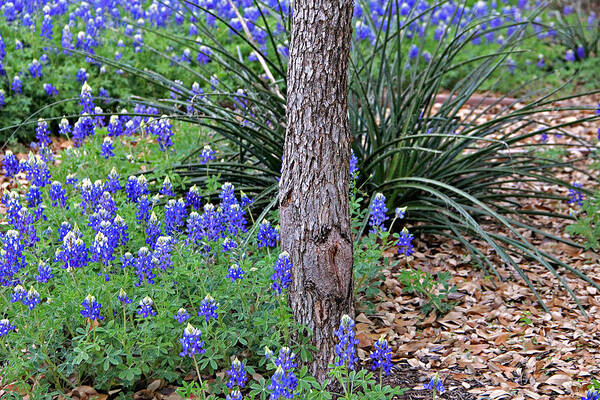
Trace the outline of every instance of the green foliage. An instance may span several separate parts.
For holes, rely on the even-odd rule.
[[[596,192],[594,196],[589,196],[584,200],[583,205],[576,213],[576,219],[575,223],[569,225],[566,229],[567,233],[580,236],[584,238],[586,248],[598,249],[600,245],[600,192]]]
[[[449,272],[438,273],[436,277],[420,269],[412,269],[408,268],[401,271],[397,277],[399,281],[403,286],[403,290],[421,298],[426,301],[422,308],[423,312],[427,314],[435,310],[439,314],[443,315],[450,311],[456,304],[447,298],[451,293],[455,293],[457,288],[449,283],[451,276]]]
[[[556,20],[556,30],[558,42],[567,48],[574,51],[581,45],[585,50],[585,57],[590,57],[597,54],[600,49],[600,22],[597,16],[590,25],[588,18],[591,10],[594,10],[594,3],[589,0],[580,0],[574,2],[564,3],[574,9],[574,13],[566,14],[558,9],[553,11],[552,15]]]
[[[329,375],[339,383],[343,389],[343,393],[340,393],[338,399],[349,400],[358,400],[362,399],[375,400],[386,400],[401,395],[408,389],[388,386],[383,386],[381,382],[382,376],[377,377],[373,372],[369,372],[363,369],[358,371],[353,370],[349,371],[345,365],[339,366],[330,365],[330,370]]]

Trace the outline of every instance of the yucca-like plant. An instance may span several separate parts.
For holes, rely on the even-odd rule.
[[[598,55],[600,48],[600,16],[596,15],[595,11],[596,7],[592,1],[586,0],[578,0],[564,5],[562,9],[553,11],[554,18],[556,19],[556,23],[554,27],[557,41],[569,49],[573,50],[578,57],[582,56],[586,58],[594,55]],[[577,49],[582,47],[584,54],[578,54]]]
[[[556,276],[579,304],[558,270],[564,268],[600,289],[599,285],[579,271],[548,253],[535,248],[519,231],[526,230],[575,246],[574,242],[557,237],[535,226],[532,217],[542,215],[558,218],[570,218],[564,214],[520,208],[527,198],[564,199],[534,188],[536,183],[553,184],[559,189],[572,187],[554,176],[553,170],[564,163],[541,158],[532,151],[551,144],[528,143],[540,134],[555,133],[568,135],[564,128],[595,117],[551,126],[538,119],[542,112],[585,109],[586,106],[566,108],[559,106],[558,90],[537,97],[534,93],[516,100],[497,99],[486,106],[476,107],[474,94],[485,85],[492,88],[506,74],[510,56],[527,37],[535,12],[529,19],[517,18],[499,27],[492,27],[493,16],[465,19],[463,7],[451,6],[453,24],[446,26],[440,39],[433,39],[429,33],[435,14],[445,2],[426,9],[413,8],[401,18],[400,2],[393,0],[375,17],[363,18],[356,26],[370,39],[353,42],[350,71],[349,116],[354,137],[353,150],[359,161],[360,175],[358,184],[370,192],[383,191],[393,206],[406,206],[415,231],[434,233],[458,240],[484,268],[499,276],[494,262],[472,243],[473,237],[485,241],[506,265],[511,266],[525,280],[545,309],[543,301],[525,273],[514,260],[513,255],[520,255],[544,266]],[[219,174],[222,181],[232,182],[237,188],[253,195],[263,214],[277,205],[277,190],[285,131],[286,64],[285,48],[290,19],[289,8],[279,2],[267,4],[253,0],[261,15],[251,28],[244,22],[240,31],[212,10],[184,0],[178,12],[210,15],[223,28],[235,33],[225,41],[201,18],[195,19],[202,42],[140,25],[145,32],[196,52],[209,47],[212,59],[228,78],[209,91],[211,78],[201,67],[175,61],[176,75],[170,77],[93,55],[99,61],[146,80],[166,92],[177,92],[177,99],[156,98],[132,99],[137,102],[155,106],[172,118],[198,125],[209,132],[215,142],[221,141],[225,150],[219,161],[204,165],[197,160],[204,143],[191,150],[184,162],[173,166],[173,171],[190,180],[190,184],[203,184],[212,175]],[[466,59],[462,54],[472,42],[484,37],[498,37],[500,30],[508,28],[512,33],[497,50]],[[206,90],[200,94],[174,80],[179,75],[199,82]],[[443,102],[440,93],[458,70],[466,77],[454,84]],[[170,57],[146,43],[143,50],[165,57]],[[246,58],[251,51],[257,54],[258,62],[250,65]],[[468,104],[473,107],[466,117],[458,115]],[[516,182],[531,183],[531,190],[515,186]],[[435,49],[430,55],[420,51],[425,45]],[[257,32],[267,39],[260,45],[255,37]],[[481,221],[496,228],[487,231]],[[241,21],[240,9],[233,7]]]

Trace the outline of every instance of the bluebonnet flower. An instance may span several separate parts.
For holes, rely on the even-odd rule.
[[[236,201],[235,203],[229,206],[223,208],[223,219],[228,231],[231,236],[237,236],[239,232],[246,232],[246,226],[247,222],[245,218],[245,212]]]
[[[157,137],[157,143],[158,141],[160,151],[165,151],[169,149],[173,144],[171,139],[174,133],[172,129],[172,125],[170,121],[165,114],[154,123],[153,132]]]
[[[40,304],[41,300],[40,294],[32,287],[25,295],[22,300],[22,303],[27,306],[30,310],[33,310],[37,304]]]
[[[69,25],[65,25],[63,28],[62,32],[61,41],[61,45],[63,49],[64,54],[71,55],[70,49],[71,51],[73,48],[72,40],[72,36]]]
[[[11,303],[21,302],[24,298],[26,294],[26,291],[24,287],[19,284],[13,288],[13,292],[11,295]]]
[[[18,160],[11,150],[7,150],[5,154],[3,159],[3,163],[5,174],[9,178],[13,178],[19,173],[20,169],[20,164]]]
[[[386,214],[388,210],[385,203],[386,199],[384,195],[378,192],[374,197],[374,199],[370,207],[370,224],[371,228],[370,233],[375,233],[379,230],[385,230],[384,223],[388,218]]]
[[[117,171],[115,167],[114,166],[107,176],[106,181],[104,185],[104,190],[110,192],[110,193],[114,193],[120,190],[121,186],[119,180],[119,176]]]
[[[107,127],[107,131],[109,136],[113,137],[117,137],[122,135],[123,134],[123,130],[122,123],[118,115],[112,115],[109,120],[109,123]]]
[[[21,233],[16,230],[9,230],[2,238],[3,247],[0,251],[0,286],[9,286],[18,283],[18,279],[14,279],[19,270],[27,265],[24,255],[25,244],[22,240]]]
[[[405,212],[406,214],[407,207],[399,207],[395,209],[395,218],[402,219],[405,217]]]
[[[187,310],[183,308],[180,308],[175,315],[174,318],[180,324],[186,321],[191,318],[191,317]]]
[[[90,136],[94,136],[95,132],[95,126],[92,118],[87,114],[83,114],[74,125],[73,130],[73,141],[76,148],[80,147],[82,145],[85,138]]]
[[[202,207],[201,201],[202,197],[199,192],[199,190],[197,186],[193,185],[188,191],[185,198],[186,206],[198,210]]]
[[[354,152],[352,150],[351,154],[350,163],[350,174],[351,180],[356,180],[358,177],[359,172],[358,169],[358,160]]]
[[[171,259],[171,254],[173,247],[174,242],[171,236],[162,236],[157,239],[155,246],[155,249],[153,254],[154,264],[159,268],[164,271],[168,268],[173,268],[173,263]]]
[[[141,300],[140,301],[139,305],[140,309],[137,312],[137,314],[142,316],[142,318],[146,318],[150,316],[155,316],[156,312],[153,308],[153,301],[148,295]]]
[[[59,134],[64,135],[69,135],[71,132],[71,127],[68,120],[66,118],[62,118],[59,124]]]
[[[516,64],[514,60],[510,57],[507,57],[506,62],[507,67],[510,73],[513,74],[516,68]]]
[[[36,138],[38,146],[49,145],[51,144],[49,127],[47,122],[41,119],[38,119],[38,123],[36,129]]]
[[[399,247],[398,252],[399,254],[403,254],[408,257],[414,253],[414,250],[412,242],[415,236],[411,235],[408,230],[405,226],[399,235],[398,242],[395,244]]]
[[[30,185],[27,192],[26,197],[29,209],[30,208],[38,208],[38,206],[41,206],[43,202],[42,195],[39,189],[34,185]]]
[[[44,262],[40,261],[37,269],[38,273],[38,274],[33,277],[39,282],[46,283],[55,276],[52,273],[52,268]]]
[[[240,207],[245,208],[254,202],[254,200],[253,199],[248,197],[242,190],[240,193]]]
[[[339,341],[335,346],[336,360],[335,365],[338,366],[346,365],[350,370],[354,370],[354,365],[358,360],[356,353],[356,345],[359,343],[355,336],[354,328],[355,324],[351,317],[347,315],[343,315],[340,322],[339,328],[334,333]]]
[[[87,81],[84,80],[79,97],[80,99],[79,103],[82,107],[81,114],[94,114],[95,110],[95,107],[92,94],[92,88],[88,85]],[[85,75],[85,69],[83,69],[84,73]]]
[[[134,203],[137,203],[141,196],[149,194],[147,181],[143,174],[138,177],[133,176],[129,176],[125,189],[128,200]]]
[[[88,294],[84,300],[81,304],[84,309],[79,312],[83,317],[98,321],[104,319],[104,317],[100,315],[101,305],[94,296]]]
[[[93,121],[95,126],[98,127],[104,127],[105,123],[105,117],[101,114],[103,114],[103,111],[101,107],[95,105],[93,114],[94,118]]]
[[[15,39],[15,48],[16,50],[20,50],[23,49],[23,44],[19,39]],[[6,13],[6,9],[5,12]],[[6,16],[6,14],[4,15]]]
[[[147,195],[142,195],[138,200],[137,204],[136,217],[136,221],[139,223],[144,223],[148,221],[150,217],[151,203]]]
[[[48,40],[52,40],[53,32],[53,24],[51,15],[45,14],[42,21],[40,33],[40,36]]]
[[[54,181],[51,185],[49,192],[49,195],[52,202],[52,207],[66,207],[66,191],[60,181]]]
[[[154,279],[156,275],[153,270],[155,266],[155,260],[153,259],[153,255],[147,247],[143,247],[138,250],[138,256],[135,260],[134,266],[136,271],[135,272],[138,277],[138,282],[134,285],[139,286],[146,280],[149,284],[154,284]]]
[[[578,46],[576,49],[576,55],[579,60],[583,60],[585,57],[586,56],[585,49],[583,46]]]
[[[417,45],[416,44],[412,44],[409,50],[408,54],[410,59],[414,59],[417,57],[419,53],[419,49]]]
[[[244,363],[239,361],[237,356],[232,363],[230,369],[226,371],[227,375],[230,377],[227,383],[228,388],[232,389],[236,386],[241,387],[239,388],[244,388],[247,381],[248,381],[248,377],[246,375],[245,367]]]
[[[538,54],[538,60],[536,64],[538,68],[543,68],[545,66],[545,62],[543,54]]]
[[[58,95],[59,92],[58,91],[51,83],[44,83],[43,87],[47,95],[53,97],[57,95]]]
[[[128,297],[126,292],[121,288],[118,295],[118,299],[123,305],[132,303],[133,300]]]
[[[60,226],[58,230],[59,234],[59,237],[60,241],[63,241],[67,233],[69,233],[72,229],[72,227],[70,223],[66,221],[63,221]]]
[[[425,385],[425,389],[433,390],[438,394],[444,393],[445,389],[437,373],[431,379],[428,384]]]
[[[280,349],[279,356],[273,361],[277,367],[275,372],[267,389],[272,391],[270,398],[271,400],[282,399],[292,399],[297,395],[296,391],[298,382],[293,370],[297,365],[294,361],[295,356],[288,347],[283,347]]]
[[[174,196],[173,187],[173,186],[168,176],[166,176],[163,182],[163,184],[160,190],[160,194],[167,196]]]
[[[574,62],[575,60],[575,53],[573,52],[574,51],[570,49],[566,51],[565,57],[565,61],[570,62]]]
[[[17,75],[15,75],[11,83],[11,90],[14,94],[18,94],[22,93],[22,82],[19,76]]]
[[[265,220],[260,223],[257,234],[258,246],[259,248],[264,247],[276,247],[276,242],[280,240],[280,236],[277,228],[272,227],[269,221]]]
[[[198,63],[202,65],[205,64],[209,63],[211,60],[210,55],[211,57],[212,53],[209,47],[203,45],[199,47],[199,51],[197,55],[197,59]]]
[[[208,322],[212,318],[218,319],[217,310],[218,308],[218,304],[208,293],[205,298],[201,302],[197,315],[205,317],[205,321]]]
[[[218,79],[216,75],[211,75],[210,80],[211,90],[215,91],[219,85],[219,83]]]
[[[82,210],[82,214],[88,212],[86,213],[91,213],[95,209],[98,202],[103,191],[103,186],[102,182],[98,180],[93,183],[91,181],[89,178],[85,178],[81,183],[79,189],[80,189],[81,201],[80,206]]]
[[[226,396],[226,400],[243,400],[241,392],[238,390],[234,390]]]
[[[236,241],[226,237],[223,242],[222,245],[223,253],[227,253],[229,251],[238,247]]]
[[[122,256],[121,257],[121,269],[124,269],[130,267],[135,267],[136,261],[137,261],[135,257],[129,252],[127,252]]]
[[[5,91],[2,89],[0,89],[0,108],[1,108],[6,104],[5,101]],[[0,76],[2,76],[3,69],[2,68],[2,64],[0,61]]]
[[[42,65],[37,59],[33,59],[31,63],[29,64],[28,69],[29,72],[33,79],[34,78],[40,78],[43,76]]]
[[[570,189],[569,190],[569,197],[568,204],[576,204],[580,206],[584,205],[583,204],[583,196],[580,190],[576,190],[582,188],[582,183],[575,181],[572,186],[575,187]]]
[[[599,400],[600,398],[600,391],[590,389],[587,393],[585,397],[581,397],[581,400]],[[1,333],[0,336],[2,336]]]
[[[600,103],[599,103],[595,111],[595,115],[596,114],[600,115]]]
[[[51,176],[47,164],[39,156],[35,156],[30,152],[28,159],[21,164],[21,170],[25,171],[27,175],[27,180],[32,184],[36,186],[41,188],[50,183]]]
[[[113,254],[114,248],[109,241],[107,236],[100,230],[96,235],[93,243],[91,248],[92,256],[93,261],[101,261],[108,266],[110,262],[115,258]],[[109,223],[111,222],[104,221],[105,225],[107,223],[109,228],[113,225]]]
[[[275,272],[271,275],[272,284],[271,285],[271,289],[275,291],[279,295],[286,289],[290,286],[291,282],[291,278],[292,264],[289,258],[289,253],[283,251],[279,256],[276,262],[273,267]]]
[[[81,268],[87,266],[88,256],[88,251],[83,240],[80,236],[81,235],[78,231],[72,230],[64,236],[62,248],[57,250],[56,255],[56,261],[63,261],[62,269],[76,268]]]
[[[200,163],[202,164],[206,164],[210,161],[214,161],[216,152],[207,144],[203,148],[200,154]]]
[[[1,320],[0,321],[0,337],[2,337],[6,335],[11,331],[15,331],[15,327],[13,324],[12,325],[8,319],[3,319]]]
[[[179,355],[182,357],[189,356],[190,358],[195,357],[196,354],[204,354],[204,343],[201,339],[201,333],[200,329],[194,328],[189,322],[187,326],[183,332],[183,336],[179,340],[182,345],[182,351]]]
[[[146,243],[150,248],[154,248],[158,238],[160,237],[162,233],[161,224],[154,212],[152,212],[150,217],[148,223],[146,230]]]
[[[165,232],[172,235],[176,233],[179,227],[183,225],[186,214],[185,207],[185,203],[183,199],[176,200],[170,199],[165,207]]]
[[[68,174],[65,180],[65,185],[70,185],[74,186],[77,184],[78,180],[75,174],[71,173],[72,174]]]
[[[84,84],[87,80],[87,72],[85,68],[79,68],[79,69],[76,74],[76,79],[82,84]]]
[[[228,268],[228,273],[226,277],[232,280],[232,282],[243,279],[243,276],[245,273],[238,264],[233,264]]]
[[[375,349],[370,355],[370,357],[373,362],[371,369],[376,370],[380,368],[387,375],[389,375],[392,367],[391,358],[391,349],[386,340],[382,336],[374,345]]]

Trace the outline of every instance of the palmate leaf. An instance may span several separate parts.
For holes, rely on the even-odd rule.
[[[498,266],[471,242],[476,237],[490,246],[506,266],[514,269],[528,285],[544,309],[543,300],[523,269],[514,260],[515,253],[547,268],[561,283],[584,311],[574,294],[558,271],[558,266],[598,287],[590,278],[546,252],[537,249],[520,234],[520,230],[530,230],[551,239],[574,246],[578,245],[537,227],[532,217],[539,215],[555,218],[571,218],[558,212],[526,210],[519,205],[531,198],[564,199],[538,190],[511,187],[514,182],[544,183],[567,189],[573,187],[553,173],[566,164],[539,156],[532,149],[550,148],[551,144],[530,144],[532,139],[542,134],[560,133],[569,136],[569,126],[599,118],[593,117],[551,125],[540,118],[542,113],[591,109],[586,106],[562,106],[560,101],[577,100],[577,95],[559,96],[561,88],[540,92],[533,90],[508,103],[501,97],[484,106],[475,104],[467,115],[458,116],[484,87],[493,88],[503,79],[505,63],[509,56],[518,52],[532,22],[541,10],[535,10],[528,18],[483,31],[480,26],[490,18],[470,20],[461,26],[462,16],[456,8],[454,17],[460,22],[446,26],[444,38],[436,43],[429,63],[408,58],[407,49],[414,44],[423,49],[427,37],[409,33],[412,22],[432,25],[432,15],[443,2],[418,13],[415,9],[402,21],[397,17],[400,1],[391,0],[380,21],[381,30],[371,21],[375,36],[372,42],[355,41],[352,46],[349,76],[349,119],[354,138],[353,150],[359,161],[359,185],[369,192],[382,191],[393,206],[408,206],[408,216],[415,232],[432,233],[455,239],[489,272],[499,277]],[[202,146],[191,150],[182,163],[172,166],[173,172],[189,179],[190,184],[204,185],[208,176],[217,174],[252,196],[262,213],[258,220],[277,206],[277,189],[285,130],[286,60],[275,49],[288,40],[290,17],[258,0],[253,3],[262,12],[258,22],[267,34],[268,52],[263,52],[245,32],[236,32],[225,44],[200,17],[195,23],[203,38],[202,43],[166,31],[140,26],[146,33],[198,52],[201,44],[212,50],[212,60],[230,79],[222,87],[193,102],[194,114],[187,114],[186,107],[193,92],[175,81],[177,76],[188,76],[199,82],[209,82],[208,73],[200,65],[174,62],[171,77],[93,55],[87,55],[108,66],[120,69],[161,89],[166,96],[173,87],[180,93],[182,99],[140,98],[135,101],[156,107],[173,119],[195,124],[226,144],[218,162],[205,165],[195,162]],[[499,48],[465,60],[462,55],[473,39],[508,27],[514,28],[514,34]],[[212,14],[224,28],[233,30],[231,25],[210,10],[188,1],[181,0],[183,13]],[[248,65],[238,50],[243,45],[261,54],[265,64]],[[438,97],[453,73],[467,70],[464,77],[452,84],[443,102]],[[167,54],[144,44],[144,51],[169,59]],[[272,28],[278,21],[287,33],[276,35]],[[233,107],[241,96],[248,103],[245,109]],[[570,137],[583,146],[589,145],[582,139]]]

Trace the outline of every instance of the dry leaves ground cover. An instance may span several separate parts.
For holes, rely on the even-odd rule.
[[[377,313],[361,313],[356,317],[362,357],[367,357],[374,342],[384,333],[393,346],[393,358],[399,363],[395,371],[398,381],[404,380],[413,389],[406,398],[424,398],[430,396],[430,391],[421,390],[435,371],[444,379],[447,391],[443,398],[530,399],[573,399],[583,395],[591,381],[600,375],[600,292],[572,274],[559,271],[576,294],[588,315],[584,316],[567,292],[547,269],[523,259],[516,260],[538,290],[551,312],[545,313],[525,283],[481,242],[479,248],[494,259],[501,276],[499,280],[473,265],[467,252],[458,243],[439,236],[422,238],[416,241],[416,252],[408,261],[411,268],[419,268],[430,273],[449,272],[458,291],[448,299],[456,302],[454,310],[439,318],[433,313],[427,316],[419,311],[423,300],[404,293],[397,276],[408,265],[404,259],[392,270],[385,271],[385,280],[381,287],[382,296],[376,304]],[[532,232],[522,231],[523,235],[535,245],[558,256],[561,260],[584,272],[600,284],[600,256],[592,250],[583,251],[541,237]],[[593,170],[591,152],[568,138],[550,136],[549,141],[575,145],[568,151],[567,158],[578,159],[573,166],[592,172],[593,179],[568,167],[556,172],[571,182],[578,180],[587,188],[596,188],[597,171]],[[598,127],[587,122],[570,129],[571,134],[595,143]],[[558,236],[569,237],[563,232],[567,222],[538,217],[538,225]],[[534,209],[568,209],[566,202],[538,200],[522,206]],[[548,112],[543,118],[554,124],[582,116],[566,112],[558,113]],[[591,105],[598,105],[598,98],[583,99]],[[552,193],[557,189],[548,185],[543,190]],[[390,252],[389,257],[395,257],[395,252]]]

